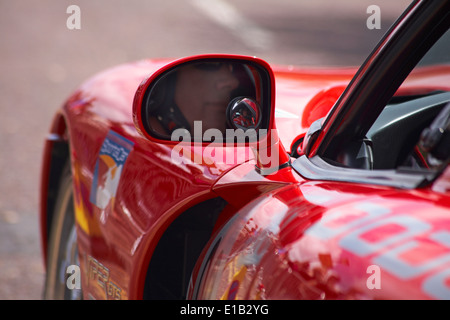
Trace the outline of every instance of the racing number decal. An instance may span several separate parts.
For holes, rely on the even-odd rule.
[[[446,284],[450,278],[450,269],[439,271],[438,267],[450,262],[450,232],[443,230],[434,230],[432,225],[415,217],[406,215],[398,215],[386,216],[393,212],[388,208],[369,202],[354,205],[351,209],[356,214],[353,216],[338,214],[342,211],[337,211],[328,215],[317,224],[307,230],[306,234],[324,240],[329,240],[341,237],[338,241],[340,247],[360,257],[374,255],[373,262],[398,278],[403,280],[407,280],[430,273],[422,283],[422,290],[433,298],[450,299],[450,288]],[[431,256],[424,256],[421,261],[412,261],[407,259],[412,257],[415,250],[426,251],[426,248],[420,248],[426,243],[434,243],[434,250],[442,253]],[[413,239],[418,236],[425,237],[427,241],[419,241]],[[379,232],[392,230],[389,232]]]

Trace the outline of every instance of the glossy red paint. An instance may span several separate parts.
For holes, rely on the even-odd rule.
[[[196,261],[187,297],[193,299],[438,299],[449,297],[450,235],[450,168],[425,188],[405,189],[352,182],[315,181],[304,178],[289,165],[289,152],[298,139],[302,139],[312,122],[327,116],[330,111],[340,111],[355,84],[348,85],[357,71],[353,68],[318,70],[278,66],[271,67],[258,58],[232,55],[202,55],[176,60],[146,60],[119,66],[97,75],[86,82],[69,98],[55,119],[45,148],[41,192],[41,234],[45,259],[48,233],[49,189],[55,160],[52,156],[56,142],[68,142],[74,189],[75,214],[83,293],[85,298],[106,299],[139,299],[143,297],[148,268],[159,243],[170,226],[189,209],[210,199],[221,198],[227,203],[215,222],[212,236]],[[170,159],[176,143],[157,139],[145,131],[139,111],[145,89],[162,73],[182,63],[206,58],[228,58],[254,62],[265,68],[270,75],[270,126],[281,166],[269,174],[261,174],[261,169],[267,169],[251,151],[252,145],[227,148],[224,152],[233,155],[231,163],[188,161],[180,165]],[[431,89],[450,90],[450,69],[427,69],[416,75],[398,91],[398,95],[427,92]],[[339,119],[333,113],[309,153],[315,154],[331,123]],[[208,145],[204,143],[191,148],[202,156]],[[243,153],[252,154],[249,159],[241,160],[236,156]]]
[[[275,114],[276,124],[282,143],[286,146],[290,146],[295,139],[296,135],[305,134],[311,123],[327,114],[339,97],[343,90],[348,84],[356,72],[357,68],[310,69],[281,66],[275,66],[276,92],[276,105]]]
[[[68,100],[53,126],[61,126],[64,118],[70,143],[72,169],[75,187],[74,191],[80,250],[80,264],[83,271],[83,288],[97,298],[109,298],[88,281],[90,272],[83,267],[89,264],[89,257],[93,257],[108,267],[116,285],[126,292],[122,297],[133,299],[141,298],[147,265],[158,240],[171,222],[187,208],[206,199],[220,195],[227,199],[233,199],[237,209],[252,198],[284,184],[275,178],[265,187],[263,181],[250,181],[244,187],[232,181],[225,183],[219,179],[237,164],[222,164],[214,163],[208,166],[199,165],[194,163],[183,168],[171,163],[161,163],[161,159],[170,159],[174,143],[157,141],[135,127],[132,120],[139,122],[135,110],[133,115],[131,105],[136,105],[135,94],[149,79],[150,74],[167,69],[166,65],[173,66],[187,59],[174,61],[166,60],[148,60],[120,66],[96,75],[80,87]],[[90,196],[98,154],[104,140],[111,129],[134,144],[127,161],[117,193],[113,207],[108,206],[103,211],[91,203]],[[284,127],[290,122],[292,127],[300,128],[300,116],[294,114],[294,108],[302,103],[325,83],[331,85],[348,81],[352,74],[345,69],[342,74],[332,69],[329,77],[324,70],[316,71],[311,70],[298,72],[285,70],[275,74],[279,82],[278,92],[283,92],[279,97],[286,107],[277,119]],[[43,247],[46,247],[46,214],[42,214],[42,229]],[[282,158],[280,164],[288,160],[286,152],[280,143]],[[292,131],[284,130],[284,138],[293,140]],[[238,189],[244,191],[240,198],[233,195]],[[286,100],[288,91],[293,94],[292,101]],[[260,59],[244,58],[262,63]],[[244,59],[241,55],[231,57]],[[45,155],[49,156],[51,145]],[[42,176],[48,177],[46,169]],[[51,164],[45,160],[46,167]]]
[[[325,241],[311,236],[303,236],[306,229],[339,209],[370,202],[371,197],[383,198],[386,207],[395,206],[398,200],[388,200],[394,193],[391,189],[362,187],[355,185],[342,186],[335,183],[313,183],[305,181],[289,168],[267,177],[255,173],[253,163],[238,166],[232,170],[233,165],[213,164],[209,166],[193,165],[182,168],[169,162],[162,164],[161,159],[170,158],[173,145],[165,143],[156,144],[136,130],[132,122],[131,107],[135,91],[142,79],[168,61],[143,61],[119,67],[94,77],[69,99],[62,113],[68,126],[74,178],[80,253],[80,265],[83,271],[83,290],[96,298],[111,298],[91,282],[90,271],[83,266],[89,266],[94,258],[110,270],[109,277],[117,287],[121,288],[121,298],[142,299],[143,286],[150,257],[164,231],[176,217],[188,207],[212,197],[221,196],[235,208],[224,214],[216,229],[221,230],[220,225],[232,219],[233,223],[221,231],[235,230],[223,240],[220,248],[222,257],[233,257],[236,261],[220,260],[214,270],[210,270],[196,298],[205,299],[222,298],[226,290],[226,279],[218,279],[216,275],[224,275],[239,271],[238,258],[248,259],[246,243],[261,246],[261,259],[250,266],[246,266],[245,281],[240,284],[247,289],[237,291],[237,298],[299,299],[336,298],[399,298],[394,290],[377,297],[378,291],[369,291],[365,286],[367,267],[374,264],[374,257],[362,258],[350,252],[339,249],[339,237]],[[302,130],[301,116],[294,118],[294,108],[310,99],[318,101],[321,117],[337,96],[342,84],[348,81],[354,70],[345,69],[341,74],[332,69],[328,77],[323,70],[316,76],[314,71],[276,72],[278,100],[286,107],[277,119],[281,128],[292,128],[279,132],[288,142],[296,138],[291,134]],[[101,210],[92,204],[89,198],[96,160],[104,138],[111,129],[135,144],[128,157],[113,207]],[[297,257],[305,246],[320,247],[322,254],[303,259]],[[417,201],[421,204],[418,215],[428,223],[421,213],[434,205],[426,198],[432,195],[429,191]],[[60,115],[50,132],[63,134]],[[382,282],[390,286],[399,285],[398,280],[386,276]],[[409,291],[411,298],[424,298],[423,293]],[[432,219],[444,219],[444,209]],[[410,211],[418,206],[411,204],[402,211]],[[320,90],[324,82],[330,89]],[[44,226],[42,233],[44,245],[46,240]],[[238,215],[234,217],[236,210],[244,206]],[[223,283],[221,288],[208,288]],[[256,199],[248,206],[249,199]],[[47,176],[47,168],[42,175]],[[444,196],[441,201],[449,201]]]
[[[445,288],[450,260],[448,237],[448,195],[435,193],[428,189],[413,193],[408,191],[400,192],[384,187],[371,187],[349,184],[299,181],[257,199],[242,210],[212,243],[214,250],[210,257],[210,262],[193,297],[200,299],[229,299],[228,290],[234,280],[239,279],[239,288],[234,288],[235,299],[443,299],[446,293],[437,289]],[[380,288],[372,287],[374,274],[370,266],[379,266]]]

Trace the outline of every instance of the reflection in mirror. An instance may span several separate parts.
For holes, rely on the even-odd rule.
[[[170,139],[171,134],[178,129],[186,129],[189,134],[194,135],[194,121],[198,125],[200,120],[201,126],[201,136],[207,129],[216,129],[223,133],[228,128],[236,128],[227,125],[226,110],[231,101],[237,97],[250,99],[258,108],[263,98],[259,95],[262,90],[261,71],[251,64],[233,60],[226,60],[208,59],[183,64],[174,68],[160,77],[147,94],[145,112],[148,128],[155,134],[164,139]],[[258,114],[259,123],[262,114]]]
[[[239,97],[233,99],[229,104],[227,110],[227,120],[231,128],[236,129],[241,129],[245,131],[252,129],[259,129],[261,121],[261,109],[257,101],[247,97]]]

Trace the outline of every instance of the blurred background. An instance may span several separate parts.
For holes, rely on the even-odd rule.
[[[381,37],[411,1],[403,0],[216,0],[98,0],[94,1],[40,0],[0,0],[0,246],[0,299],[41,299],[44,277],[38,218],[41,161],[44,141],[54,113],[62,104],[67,96],[86,78],[104,69],[118,64],[141,59],[164,57],[179,57],[204,53],[232,53],[258,56],[271,64],[296,65],[309,67],[359,66]],[[366,13],[370,4],[380,7],[380,29],[369,29],[366,22],[374,12]],[[67,13],[67,8],[74,4],[80,8],[80,29],[68,29],[67,22],[73,12]]]

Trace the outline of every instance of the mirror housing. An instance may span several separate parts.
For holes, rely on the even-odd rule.
[[[254,57],[235,55],[210,54],[183,58],[172,62],[163,67],[142,82],[136,91],[133,104],[133,120],[136,128],[143,136],[152,141],[172,146],[176,155],[185,148],[187,156],[192,158],[192,154],[188,149],[200,144],[207,150],[212,143],[218,147],[231,147],[249,146],[255,156],[255,168],[261,175],[269,175],[290,165],[290,159],[279,139],[275,124],[275,83],[273,71],[266,61]],[[239,112],[245,109],[254,114],[249,118],[252,124],[239,127],[235,124]]]
[[[215,129],[225,136],[226,129],[238,129],[233,124],[232,114],[226,111],[234,108],[228,105],[233,104],[235,111],[238,105],[242,108],[247,102],[256,107],[257,111],[253,118],[255,130],[264,129],[268,131],[275,128],[274,117],[274,75],[269,65],[264,61],[255,57],[233,55],[211,54],[183,58],[172,62],[163,67],[142,82],[136,91],[133,104],[133,120],[138,131],[148,139],[179,143],[180,130],[184,130],[184,134],[192,137],[191,141],[200,142],[212,142],[203,135],[209,129]],[[172,139],[174,131],[178,129],[177,133]],[[236,106],[232,103],[239,101]],[[237,113],[232,113],[235,118]]]

